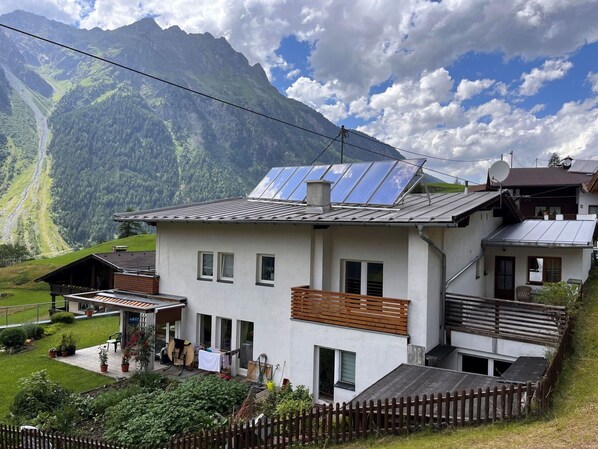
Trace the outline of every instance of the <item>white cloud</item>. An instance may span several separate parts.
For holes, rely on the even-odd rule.
[[[592,90],[594,93],[598,93],[598,73],[594,72],[589,72],[587,78],[588,80],[591,84]]]
[[[573,66],[572,62],[561,59],[546,60],[541,68],[534,68],[531,72],[523,74],[521,78],[523,81],[519,90],[520,95],[527,96],[531,96],[537,94],[542,87],[547,82],[563,78]]]
[[[467,100],[477,95],[495,84],[495,81],[488,79],[479,80],[471,81],[464,78],[459,84],[457,89],[456,98],[461,101]]]
[[[293,98],[308,105],[325,116],[330,120],[334,122],[347,117],[347,109],[346,105],[337,99],[335,94],[336,86],[336,81],[328,82],[323,84],[306,77],[299,77],[292,85],[287,88],[286,93],[288,97]]]
[[[285,78],[291,80],[291,79],[295,79],[299,77],[301,73],[301,70],[299,69],[294,69],[290,71],[285,75]]]

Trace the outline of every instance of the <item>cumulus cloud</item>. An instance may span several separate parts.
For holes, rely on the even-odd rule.
[[[336,86],[337,82],[333,81],[322,84],[312,79],[305,77],[299,77],[292,85],[287,88],[286,93],[288,97],[293,98],[308,105],[325,116],[330,120],[334,122],[341,120],[347,116],[347,106],[336,98]]]
[[[534,68],[531,72],[521,75],[522,83],[519,90],[519,94],[525,96],[531,96],[537,94],[544,84],[551,81],[563,78],[574,65],[569,61],[561,59],[546,60],[541,68]]]
[[[467,100],[479,94],[483,91],[489,88],[494,85],[495,81],[488,79],[478,80],[472,81],[464,79],[459,84],[456,94],[456,99],[462,101]]]
[[[588,80],[591,84],[592,90],[594,93],[598,93],[598,73],[594,72],[589,72],[587,78]]]

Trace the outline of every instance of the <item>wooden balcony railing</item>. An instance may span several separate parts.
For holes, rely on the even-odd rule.
[[[291,288],[292,299],[291,306],[291,318],[294,319],[347,327],[407,336],[408,332],[408,300],[315,290],[304,287]]]
[[[61,296],[67,295],[86,292],[97,290],[92,288],[65,284],[50,284],[50,290],[51,294],[56,295],[63,295]]]
[[[445,318],[446,331],[451,330],[544,345],[556,345],[560,341],[567,323],[567,316],[564,307],[469,296],[447,293],[446,297]]]

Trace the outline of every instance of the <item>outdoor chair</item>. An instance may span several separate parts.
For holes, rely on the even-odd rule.
[[[114,351],[116,354],[117,348],[117,347],[121,342],[122,334],[121,332],[118,332],[111,334],[108,338],[106,342],[107,349],[110,349],[109,348],[112,343],[114,346]]]
[[[516,289],[516,299],[517,301],[526,302],[531,302],[531,295],[532,291],[531,287],[527,286],[518,286]]]

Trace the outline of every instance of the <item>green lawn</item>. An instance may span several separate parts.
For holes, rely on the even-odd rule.
[[[574,338],[574,349],[568,359],[558,385],[552,411],[543,418],[532,421],[490,425],[469,429],[455,429],[439,432],[428,431],[401,437],[389,436],[340,446],[345,449],[363,449],[367,448],[384,449],[406,449],[441,448],[445,449],[534,448],[540,449],[561,448],[598,448],[598,268],[594,268],[584,293],[584,304],[580,313]]]
[[[47,354],[49,348],[57,346],[62,334],[71,331],[79,336],[78,347],[83,348],[101,344],[106,341],[106,336],[118,330],[118,317],[103,317],[83,320],[77,320],[73,325],[65,325],[63,329],[52,335],[35,342],[32,348],[24,352],[10,355],[0,352],[0,420],[4,421],[15,394],[18,390],[18,380],[27,376],[36,371],[46,369],[50,379],[60,382],[64,386],[76,392],[82,392],[114,381],[111,378],[54,360],[49,358]]]

